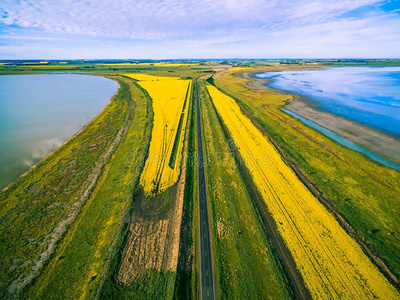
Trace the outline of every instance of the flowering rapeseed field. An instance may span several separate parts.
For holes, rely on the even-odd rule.
[[[278,230],[284,239],[308,288],[314,298],[325,299],[398,299],[400,295],[384,276],[363,252],[359,245],[344,230],[322,204],[318,201],[284,162],[278,152],[269,141],[242,112],[236,102],[213,86],[208,85],[208,90],[214,104],[233,140],[230,146],[237,148],[241,156],[277,225]]]
[[[139,81],[160,81],[169,80],[167,81],[173,80],[177,80],[181,78],[177,77],[173,77],[161,76],[157,76],[145,74],[123,74],[126,76],[135,79]]]
[[[151,97],[154,114],[152,137],[150,145],[148,157],[145,163],[144,169],[140,179],[140,182],[146,194],[150,195],[154,195],[163,191],[172,186],[177,182],[180,171],[180,163],[182,155],[183,143],[187,117],[192,80],[182,80],[176,77],[165,77],[140,74],[129,74],[125,76],[131,77],[139,81],[139,85],[145,89]]]

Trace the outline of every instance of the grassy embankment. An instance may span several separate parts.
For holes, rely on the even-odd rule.
[[[54,228],[63,220],[64,221],[73,209],[73,204],[80,200],[87,201],[81,198],[84,193],[91,191],[90,181],[97,177],[95,173],[100,173],[105,162],[102,156],[109,148],[120,129],[124,127],[125,121],[131,107],[129,100],[129,92],[125,84],[120,82],[121,86],[119,92],[105,109],[78,134],[52,154],[40,162],[36,166],[7,189],[0,193],[1,208],[0,213],[1,234],[0,253],[2,267],[1,272],[1,290],[3,295],[8,285],[18,278],[23,278],[28,274],[32,273],[33,261],[39,260],[39,255],[48,250]]]
[[[132,203],[134,189],[137,184],[139,176],[148,147],[151,127],[151,103],[143,91],[129,79],[118,77],[129,91],[125,100],[134,106],[133,114],[130,115],[130,123],[124,138],[112,157],[110,162],[106,167],[98,184],[78,218],[71,226],[66,236],[59,245],[50,262],[46,267],[44,271],[29,290],[27,296],[31,298],[72,299],[90,299],[94,297],[109,255],[109,249],[113,242],[114,238],[120,229],[125,230],[126,224],[122,223],[127,220],[121,218],[127,213]]]
[[[335,143],[326,137],[279,110],[291,97],[271,89],[261,90],[250,89],[243,85],[250,80],[236,76],[229,72],[223,72],[214,76],[214,82],[218,87],[236,100],[248,116],[252,118],[266,134],[272,138],[285,154],[287,159],[291,161],[293,166],[297,169],[322,192],[321,196],[328,199],[333,205],[358,232],[354,234],[366,242],[375,254],[382,258],[398,276],[400,272],[400,257],[396,254],[400,252],[399,211],[397,202],[400,191],[400,172],[382,166],[368,159],[364,156]]]
[[[290,298],[291,291],[289,290],[280,265],[272,253],[270,244],[264,231],[257,211],[252,202],[251,196],[242,177],[234,158],[230,152],[232,145],[227,142],[217,116],[205,87],[205,83],[202,79],[199,85],[205,146],[205,158],[207,177],[207,185],[209,197],[214,250],[219,296],[224,299],[259,299],[276,298],[283,299]]]

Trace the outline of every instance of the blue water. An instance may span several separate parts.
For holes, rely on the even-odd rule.
[[[400,67],[344,67],[342,68],[332,68],[320,70],[290,71],[269,72],[256,75],[257,77],[271,79],[270,87],[288,91],[306,96],[316,101],[320,106],[319,108],[371,127],[385,132],[395,137],[400,137]]]
[[[394,163],[389,160],[374,153],[358,145],[327,129],[319,125],[292,112],[285,109],[282,110],[296,118],[300,120],[307,125],[319,131],[330,138],[343,145],[351,149],[362,153],[367,156],[371,159],[383,165],[400,171],[400,165]]]
[[[101,77],[85,75],[57,74],[53,75],[6,75],[0,76],[0,188],[7,185],[38,161],[59,146],[78,131],[104,108],[118,88],[118,84],[112,80]]]

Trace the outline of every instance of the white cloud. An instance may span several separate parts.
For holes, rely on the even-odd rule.
[[[265,28],[290,25],[295,26],[300,24],[320,22],[324,20],[361,6],[377,2],[377,0],[333,0],[329,1],[317,0],[292,1],[262,0],[185,0],[163,1],[139,0],[135,1],[123,0],[88,0],[84,1],[66,0],[55,1],[51,0],[2,0],[0,4],[0,10],[4,11],[3,17],[0,21],[6,25],[15,25],[26,28],[36,28],[48,33],[63,33],[75,35],[144,39],[160,39],[174,37],[184,37],[196,34],[203,35],[207,34],[218,35],[245,29],[252,32]]]
[[[29,57],[51,58],[156,58],[235,57],[302,57],[389,56],[396,56],[396,47],[400,50],[400,34],[396,29],[400,27],[400,19],[397,13],[385,12],[380,8],[381,0],[206,0],[72,0],[0,0],[0,57],[11,57],[10,52],[13,48],[13,55],[19,57],[25,51]],[[371,5],[364,14],[354,14],[353,10]]]

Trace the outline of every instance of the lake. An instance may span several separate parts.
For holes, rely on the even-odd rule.
[[[400,67],[343,67],[339,68],[331,68],[318,70],[288,71],[269,72],[255,75],[259,78],[265,78],[271,80],[269,84],[271,87],[284,90],[305,96],[316,101],[321,109],[349,119],[379,130],[398,138],[400,137]]]
[[[59,146],[76,133],[87,123],[101,112],[118,89],[118,85],[115,81],[102,77],[86,75],[58,74],[47,74],[43,75],[0,75],[0,188],[2,188],[17,178],[37,162]]]

